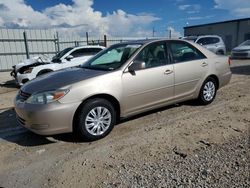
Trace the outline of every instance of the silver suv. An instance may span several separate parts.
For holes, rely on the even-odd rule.
[[[183,39],[187,40],[192,41],[199,44],[203,46],[209,50],[217,54],[219,54],[224,55],[226,52],[226,48],[224,42],[220,36],[214,35],[204,35],[202,36],[192,36],[184,37]]]

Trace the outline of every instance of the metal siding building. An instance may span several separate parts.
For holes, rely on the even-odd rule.
[[[250,39],[250,18],[246,18],[244,19],[232,20],[228,21],[212,23],[199,25],[191,26],[184,27],[184,36],[188,36],[197,35],[195,36],[202,35],[217,35],[221,36],[225,43],[227,51],[231,51],[231,49],[248,39]]]

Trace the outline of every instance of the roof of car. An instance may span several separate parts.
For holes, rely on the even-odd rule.
[[[105,47],[104,46],[94,45],[85,45],[81,46],[76,46],[71,48],[76,49],[90,48],[99,48],[104,49]]]
[[[186,36],[182,38],[196,38],[209,37],[221,37],[217,35],[200,35],[194,36],[196,35],[192,35],[190,36]]]
[[[119,43],[121,44],[144,44],[154,41],[156,41],[156,39],[144,39],[140,40],[130,40]]]
[[[162,38],[159,38],[155,39],[149,39],[137,40],[133,40],[122,42],[114,45],[125,44],[143,44],[141,45],[147,44],[152,42],[163,41],[177,41],[175,40],[180,41],[184,41],[181,39],[176,39]]]

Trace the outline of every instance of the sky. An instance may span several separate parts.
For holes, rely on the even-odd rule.
[[[183,35],[183,27],[207,23],[250,17],[250,0],[128,0],[124,1],[114,0],[28,0],[0,0],[0,28],[45,29],[54,29],[58,30],[60,34],[67,35],[75,35],[84,36],[86,31],[93,36],[100,36],[104,34],[120,37],[153,37],[163,37],[168,35],[170,29],[173,35],[177,37]]]

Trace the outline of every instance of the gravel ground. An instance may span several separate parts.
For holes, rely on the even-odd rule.
[[[13,110],[9,109],[0,111],[0,187],[10,188],[37,187],[161,187],[250,187],[249,171],[250,157],[250,68],[250,61],[234,62],[232,66],[233,76],[230,84],[218,91],[215,101],[207,106],[198,106],[193,101],[174,105],[137,116],[124,121],[115,127],[109,136],[96,142],[87,143],[76,140],[72,134],[56,135],[52,137],[42,137],[27,131],[19,130],[20,134],[16,134],[14,129],[12,136],[7,136],[3,130],[17,127]],[[0,98],[9,95],[1,91],[6,89],[4,85],[0,90]],[[11,103],[6,97],[6,103]]]
[[[250,187],[250,173],[249,134],[244,134],[246,135],[232,139],[228,142],[221,145],[214,145],[203,141],[204,147],[201,148],[194,151],[193,155],[188,156],[180,151],[178,151],[176,156],[176,151],[174,147],[172,154],[171,152],[166,155],[161,155],[161,150],[156,151],[156,155],[143,156],[143,161],[147,161],[147,158],[154,158],[154,162],[148,162],[142,163],[139,161],[132,161],[124,163],[120,166],[110,166],[119,172],[113,179],[113,182],[104,182],[103,187],[226,187],[224,188],[233,187]]]

